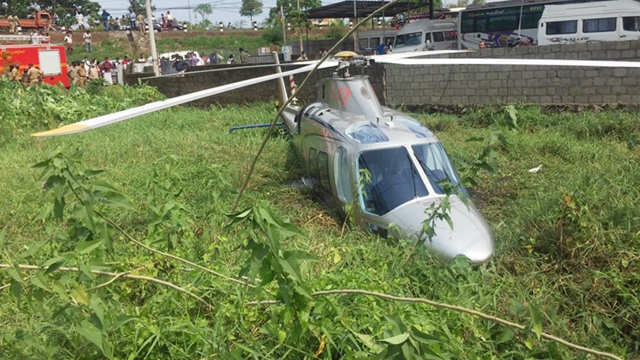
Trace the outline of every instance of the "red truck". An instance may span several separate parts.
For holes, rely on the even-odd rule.
[[[39,29],[48,30],[52,23],[52,19],[50,14],[47,11],[42,10],[34,12],[34,17],[29,19],[18,19],[19,26],[23,29]],[[6,28],[8,32],[10,26],[9,21],[5,18],[0,18],[0,28]]]
[[[68,88],[70,85],[67,69],[67,62],[65,48],[59,45],[42,44],[44,45],[0,45],[0,76],[6,73],[8,75],[9,69],[11,65],[20,64],[19,71],[23,72],[27,69],[29,64],[37,65],[44,73],[43,82],[54,85],[60,84]]]

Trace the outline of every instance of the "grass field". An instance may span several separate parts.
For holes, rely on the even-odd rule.
[[[11,267],[0,271],[0,358],[173,358],[184,359],[225,358],[373,358],[424,358],[461,359],[596,358],[539,337],[541,331],[584,346],[631,358],[640,355],[640,146],[640,124],[635,113],[621,111],[566,113],[548,113],[536,107],[518,107],[515,122],[504,108],[485,108],[462,115],[414,114],[437,134],[454,160],[472,162],[487,144],[467,140],[472,137],[488,138],[498,130],[509,145],[493,145],[495,172],[478,174],[472,196],[494,232],[498,248],[492,262],[473,270],[462,260],[443,265],[409,243],[381,239],[351,228],[315,200],[308,190],[287,185],[302,174],[286,136],[272,135],[238,209],[254,208],[253,221],[227,227],[231,206],[266,131],[258,129],[227,133],[230,126],[270,121],[274,113],[272,104],[206,109],[176,108],[74,136],[36,140],[27,134],[99,112],[113,112],[113,106],[100,110],[100,90],[91,98],[77,92],[78,108],[67,107],[68,115],[39,104],[42,115],[6,110],[2,115],[0,154],[0,220],[2,263]],[[408,297],[418,297],[473,309],[524,325],[526,330],[511,329],[488,320],[430,306],[356,295],[302,296],[308,290],[361,289]],[[275,281],[253,289],[143,249],[91,211],[95,209],[140,242],[236,279],[247,260],[249,280],[272,273]],[[212,310],[185,293],[142,279],[94,275],[90,271],[106,271],[157,278],[178,285],[212,305]],[[3,102],[43,95],[3,88]],[[290,236],[292,230],[278,221],[269,222],[269,208],[278,219],[287,219],[301,230],[304,236]],[[49,162],[49,183],[33,165],[48,158]],[[59,266],[57,271],[19,269],[17,264]],[[253,306],[247,302],[280,298],[285,304]],[[130,105],[160,97],[148,89],[143,99],[133,99]],[[269,255],[257,256],[259,249],[245,250],[258,242]],[[78,164],[71,158],[76,149],[84,150]],[[71,174],[78,180],[75,186],[62,184]],[[282,259],[299,265],[283,270]],[[308,252],[317,260],[304,261],[308,256],[290,250]],[[92,178],[89,169],[106,170]],[[535,174],[526,171],[539,165],[543,168]],[[60,198],[65,198],[61,217],[60,211]],[[125,88],[121,97],[132,96]]]

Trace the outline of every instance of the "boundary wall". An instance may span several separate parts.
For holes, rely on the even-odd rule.
[[[518,103],[537,104],[613,104],[640,105],[640,69],[617,68],[541,66],[489,65],[446,65],[408,66],[374,64],[366,71],[381,103],[390,106],[463,106]],[[462,57],[487,58],[640,61],[640,41],[621,41],[617,42],[599,42],[584,44],[568,44],[513,48],[486,49],[478,51],[436,56],[435,58],[458,58]],[[274,68],[245,69],[243,65],[224,65],[190,67],[184,76],[151,77],[147,74],[126,74],[126,84],[135,84],[139,79],[157,88],[168,97],[174,97],[179,95],[272,73]],[[259,101],[275,101],[277,97],[275,80],[197,101],[195,105],[206,106],[213,104],[243,104]],[[315,84],[322,78],[330,75],[331,71],[324,69],[315,74],[306,88],[296,96],[301,102],[306,103],[315,99]],[[295,82],[300,85],[307,73],[295,75]],[[359,74],[363,71],[357,68],[353,73]],[[215,68],[222,71],[205,72]]]

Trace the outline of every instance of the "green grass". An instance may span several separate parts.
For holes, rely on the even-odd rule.
[[[411,244],[382,240],[354,229],[342,233],[342,221],[312,198],[310,192],[286,184],[302,174],[289,142],[285,136],[272,136],[239,207],[245,208],[265,199],[276,214],[301,228],[306,236],[282,239],[282,248],[305,250],[320,259],[302,266],[304,282],[312,291],[341,288],[359,288],[401,296],[420,297],[476,309],[526,325],[530,324],[529,305],[542,311],[542,330],[582,345],[631,357],[638,354],[640,331],[640,268],[640,148],[628,145],[640,136],[640,125],[635,114],[623,112],[583,113],[548,113],[534,107],[519,109],[517,130],[510,130],[505,124],[506,112],[499,108],[484,108],[463,116],[415,114],[435,131],[453,158],[470,161],[485,145],[465,140],[473,136],[489,137],[492,131],[502,131],[510,146],[496,148],[495,172],[482,174],[471,194],[493,230],[498,247],[493,261],[475,270],[460,261],[442,265],[420,250],[407,260]],[[395,316],[432,337],[429,349],[445,358],[557,358],[579,358],[582,354],[531,335],[476,318],[423,305],[398,303],[371,297],[337,296],[314,300],[313,305],[293,313],[285,304],[261,308],[243,305],[250,300],[275,298],[278,289],[250,290],[150,254],[116,235],[112,253],[98,260],[116,271],[136,269],[135,273],[157,277],[186,287],[215,304],[211,313],[183,294],[141,281],[118,280],[101,290],[87,291],[92,303],[86,306],[27,282],[19,299],[10,287],[1,290],[0,356],[4,358],[97,358],[101,353],[81,323],[101,324],[103,342],[112,348],[116,358],[236,358],[311,358],[324,343],[320,358],[369,358],[386,343],[378,341],[370,348],[364,338],[369,335],[378,340],[396,325],[384,315]],[[248,254],[240,248],[250,238],[260,238],[247,226],[224,228],[233,201],[264,134],[264,130],[247,130],[226,134],[230,126],[270,121],[275,112],[270,104],[255,104],[249,107],[176,108],[78,135],[44,139],[30,138],[27,133],[55,126],[59,120],[16,117],[0,127],[7,135],[0,147],[0,229],[5,232],[2,250],[3,262],[37,264],[75,247],[79,240],[70,238],[71,221],[35,220],[42,211],[52,209],[53,195],[42,190],[39,172],[30,167],[57,149],[84,148],[83,166],[107,171],[98,178],[109,181],[132,202],[137,210],[105,209],[106,214],[139,240],[164,250],[173,238],[172,253],[235,277]],[[76,283],[86,290],[107,280],[53,275],[44,275],[49,287],[58,281],[70,293]],[[158,224],[159,208],[170,203],[181,204]],[[40,250],[29,256],[20,256],[36,243],[49,240]],[[0,286],[12,282],[9,272],[0,271]],[[294,336],[297,325],[306,329],[301,339]],[[543,169],[534,175],[526,171],[541,164]]]
[[[220,50],[225,56],[230,53],[238,54],[238,48],[242,47],[248,51],[253,55],[256,55],[260,47],[270,47],[272,44],[261,36],[249,36],[238,33],[231,33],[222,35],[218,32],[212,32],[205,34],[200,34],[184,33],[183,37],[181,33],[171,32],[167,36],[157,35],[156,44],[158,53],[188,50],[197,51],[202,55],[208,55],[214,50]],[[129,42],[124,38],[109,38],[101,41],[94,41],[93,52],[89,54],[85,52],[84,44],[79,44],[76,48],[73,54],[68,56],[68,62],[82,60],[86,56],[103,61],[106,56],[113,60],[118,56],[121,60],[125,55],[136,60],[140,54],[131,52]]]

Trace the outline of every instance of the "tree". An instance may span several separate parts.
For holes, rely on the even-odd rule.
[[[282,7],[286,20],[297,27],[306,26],[307,17],[303,10],[315,8],[321,6],[321,0],[296,0],[277,0],[276,7],[271,9],[268,21],[268,23],[274,26],[281,23],[280,8]],[[298,12],[298,3],[300,7]]]
[[[138,14],[146,14],[146,0],[129,0],[130,7],[128,8],[131,10],[135,13]],[[151,5],[152,11],[156,10],[155,6]]]
[[[40,9],[57,14],[61,19],[66,17],[68,15],[72,17],[76,15],[76,11],[85,15],[95,16],[100,9],[100,4],[94,1],[84,0],[41,0],[37,2]],[[33,1],[27,1],[20,0],[16,1],[8,1],[8,9],[13,10],[15,15],[23,17],[30,13],[36,6]]]
[[[203,21],[207,19],[205,18],[213,12],[211,5],[207,3],[203,3],[197,5],[194,10],[195,13],[200,15],[202,17]]]
[[[249,16],[252,24],[253,22],[252,17],[260,14],[264,11],[262,9],[263,3],[259,0],[242,0],[242,4],[241,8],[239,12],[241,16]]]

